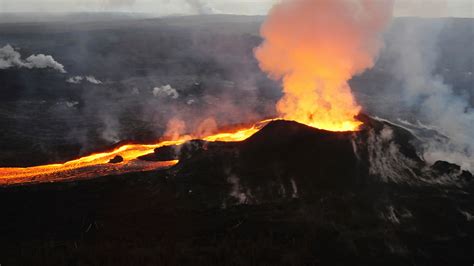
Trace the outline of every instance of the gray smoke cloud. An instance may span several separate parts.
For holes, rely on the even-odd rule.
[[[474,110],[466,97],[455,91],[452,86],[448,84],[436,68],[440,56],[439,36],[445,24],[441,22],[426,22],[403,25],[395,38],[390,40],[391,42],[389,53],[393,55],[393,62],[390,71],[398,82],[401,101],[405,107],[410,108],[420,122],[430,126],[448,138],[442,139],[429,139],[425,148],[424,156],[430,163],[439,160],[450,161],[460,165],[465,169],[474,170]]]
[[[7,45],[0,49],[0,69],[17,68],[25,68],[32,69],[36,68],[41,69],[50,68],[58,71],[62,73],[66,73],[63,65],[56,61],[53,57],[49,55],[39,54],[30,56],[24,60],[21,59],[21,54],[17,51],[10,45]]]

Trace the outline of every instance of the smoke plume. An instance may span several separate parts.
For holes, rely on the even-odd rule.
[[[402,96],[400,106],[412,109],[417,120],[434,128],[448,139],[427,139],[424,156],[430,163],[439,160],[450,161],[460,165],[465,169],[474,170],[474,110],[463,93],[456,93],[451,85],[447,84],[442,75],[437,71],[436,67],[440,58],[439,36],[445,24],[440,22],[436,23],[428,20],[423,22],[400,25],[398,36],[392,40],[388,53],[394,55],[390,70],[392,74],[400,85],[399,92]],[[444,45],[452,45],[451,41]]]
[[[378,1],[368,0],[288,0],[274,6],[260,32],[265,42],[254,52],[263,71],[267,72],[271,78],[282,81],[285,95],[277,105],[278,111],[283,118],[295,120],[319,128],[338,131],[353,130],[361,124],[354,118],[359,112],[361,108],[355,101],[348,83],[349,79],[372,67],[382,45],[380,34],[390,20],[392,15],[393,4],[392,0],[382,0]]]
[[[14,67],[19,68],[26,68],[31,69],[35,68],[42,69],[47,68],[51,68],[58,71],[62,73],[66,73],[64,66],[56,61],[52,56],[43,54],[33,55],[30,56],[24,60],[21,59],[21,54],[15,50],[12,46],[7,45],[0,49],[0,69],[6,69]]]

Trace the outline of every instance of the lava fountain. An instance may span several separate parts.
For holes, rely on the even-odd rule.
[[[268,73],[270,77],[283,82],[284,97],[277,103],[277,109],[282,118],[299,122],[316,128],[334,131],[356,131],[361,124],[355,117],[362,109],[356,102],[349,86],[348,81],[354,76],[372,67],[382,45],[381,34],[391,18],[393,6],[393,0],[284,0],[273,7],[261,29],[261,34],[264,40],[263,44],[255,50],[255,56],[259,61],[261,69]]]

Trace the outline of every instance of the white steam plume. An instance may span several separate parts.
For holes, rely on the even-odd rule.
[[[64,66],[55,60],[52,56],[43,54],[33,55],[30,56],[24,60],[21,59],[21,54],[15,50],[12,46],[6,45],[0,49],[0,69],[17,68],[22,68],[35,69],[33,68],[41,69],[50,68],[58,71],[62,73],[66,73]]]
[[[437,44],[439,35],[443,27],[443,23],[435,24],[436,23],[421,22],[423,23],[404,25],[401,33],[393,40],[391,53],[395,54],[391,72],[401,84],[402,101],[405,106],[415,109],[416,115],[424,124],[429,124],[449,138],[443,142],[431,140],[427,144],[424,156],[431,163],[440,160],[453,162],[470,171],[474,171],[474,111],[466,98],[455,93],[450,85],[446,84],[442,76],[434,74],[439,53]]]

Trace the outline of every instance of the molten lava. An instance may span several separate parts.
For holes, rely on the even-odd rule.
[[[184,136],[175,140],[170,140],[148,145],[140,144],[127,144],[108,152],[97,153],[61,164],[55,164],[23,168],[0,168],[0,185],[24,183],[47,182],[62,181],[70,179],[82,179],[115,174],[121,174],[131,172],[155,170],[161,168],[173,166],[177,164],[178,160],[159,162],[146,162],[137,159],[140,157],[154,152],[154,149],[165,146],[180,145],[193,138],[189,136]],[[250,137],[271,120],[265,120],[250,127],[237,129],[232,131],[219,133],[202,138],[203,140],[213,142],[231,142],[242,141]],[[109,161],[117,156],[123,157],[123,162],[116,164],[110,164]]]

